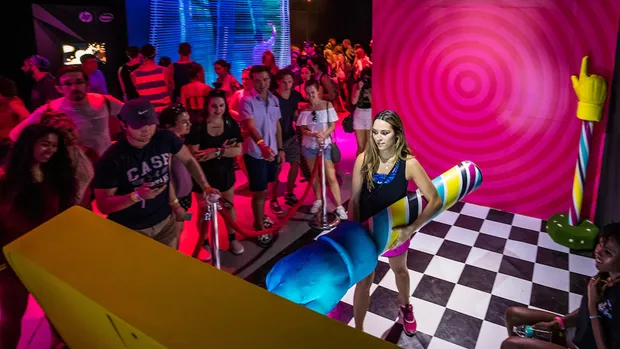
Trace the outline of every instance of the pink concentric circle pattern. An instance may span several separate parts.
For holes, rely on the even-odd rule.
[[[474,5],[463,6],[460,0],[384,0],[374,2],[373,23],[373,80],[373,112],[393,108],[403,117],[408,138],[415,154],[432,178],[463,160],[473,160],[482,170],[485,179],[482,187],[468,198],[470,202],[544,219],[558,212],[568,211],[581,125],[575,114],[577,100],[570,82],[570,74],[578,74],[583,55],[590,55],[590,70],[610,81],[612,75],[620,9],[620,4],[613,0],[584,1],[570,0],[521,0],[473,1]],[[602,152],[604,119],[595,129],[583,208],[592,208]]]

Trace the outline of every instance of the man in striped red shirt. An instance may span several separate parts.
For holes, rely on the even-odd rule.
[[[156,55],[156,51],[154,45],[146,44],[141,49],[141,53],[144,59],[144,63],[137,69],[131,73],[131,78],[139,95],[149,100],[154,107],[157,114],[172,103],[171,97],[174,90],[174,82],[170,70],[164,67],[157,65],[154,61]]]

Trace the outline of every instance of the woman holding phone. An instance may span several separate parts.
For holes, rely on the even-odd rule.
[[[223,198],[233,203],[235,178],[234,167],[234,158],[242,154],[241,145],[242,140],[241,133],[238,123],[231,118],[226,99],[226,93],[220,90],[210,91],[205,100],[205,110],[200,121],[193,125],[190,132],[185,139],[186,144],[200,164],[210,185],[220,191]],[[235,233],[231,227],[227,225],[228,234],[230,243],[230,252],[236,255],[242,254],[244,250],[243,246],[236,238]],[[202,224],[204,215],[207,209],[204,200],[195,200],[200,203],[197,222],[199,231]],[[198,196],[202,195],[202,190],[194,184],[193,192]],[[236,219],[235,210],[233,206],[229,210],[232,218]]]

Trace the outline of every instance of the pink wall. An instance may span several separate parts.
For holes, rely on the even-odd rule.
[[[483,186],[465,201],[544,219],[555,213],[568,212],[578,148],[580,122],[575,115],[577,100],[570,81],[570,74],[578,74],[582,57],[590,55],[590,71],[611,80],[620,12],[620,1],[614,0],[467,0],[375,0],[373,6],[373,72],[374,76],[373,107],[375,112],[385,109],[394,109],[403,117],[409,141],[415,154],[432,178],[463,160],[472,160],[481,168],[484,178]],[[596,126],[588,170],[583,217],[593,216],[604,141],[605,120]]]

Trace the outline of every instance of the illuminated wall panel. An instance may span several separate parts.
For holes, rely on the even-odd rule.
[[[158,57],[165,56],[171,57],[174,62],[178,56],[177,49],[180,42],[189,42],[193,48],[192,58],[203,65],[205,69],[207,84],[217,80],[212,65],[217,59],[224,59],[232,64],[232,73],[240,80],[241,70],[253,64],[259,64],[262,51],[269,48],[274,52],[279,67],[284,67],[290,64],[290,43],[289,0],[150,0],[149,35],[148,41],[157,47]],[[272,35],[271,23],[275,26],[276,36]],[[132,22],[130,13],[127,21]]]

